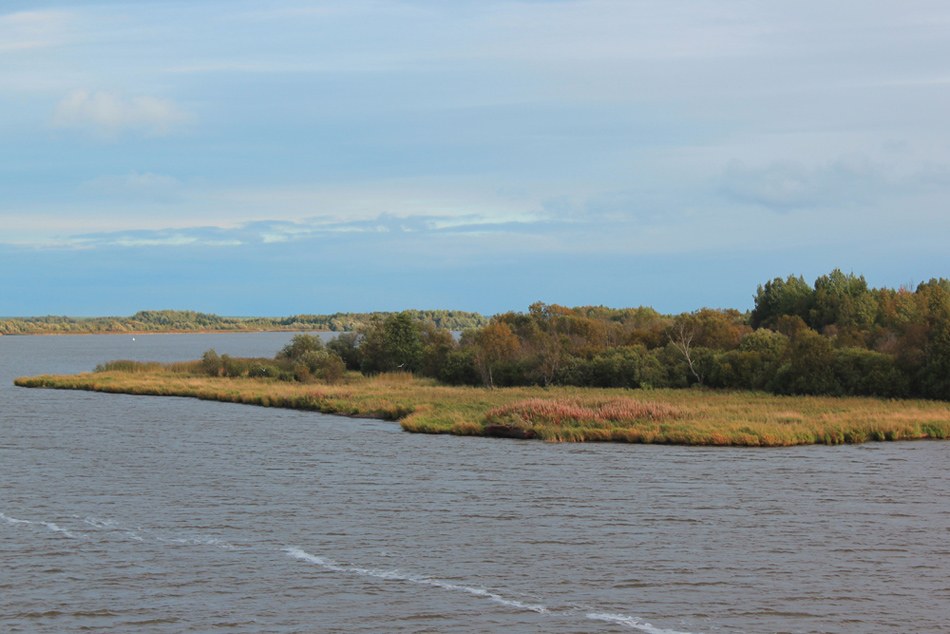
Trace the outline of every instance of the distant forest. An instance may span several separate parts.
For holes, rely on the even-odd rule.
[[[757,288],[752,312],[706,308],[674,316],[662,315],[650,308],[611,309],[600,307],[571,308],[535,303],[527,313],[507,313],[493,317],[488,327],[464,333],[456,348],[432,349],[418,361],[421,370],[449,383],[482,383],[486,385],[563,385],[641,388],[704,386],[748,390],[762,390],[778,394],[859,395],[891,398],[920,397],[950,400],[950,280],[940,278],[919,284],[915,289],[869,288],[864,278],[836,270],[809,285],[800,275],[774,279]]]
[[[205,372],[218,376],[259,376],[301,381],[338,381],[345,369],[369,374],[409,371],[447,384],[495,386],[554,385],[613,388],[684,388],[696,386],[786,394],[875,396],[885,398],[926,398],[950,400],[950,279],[932,279],[912,289],[869,288],[864,278],[836,270],[809,285],[800,275],[774,279],[757,288],[753,311],[707,308],[677,315],[663,315],[651,308],[568,307],[537,302],[525,313],[508,311],[453,337],[461,322],[441,326],[413,311],[374,317],[325,344],[319,338],[301,334],[273,360],[219,358],[212,349],[204,357]]]
[[[366,327],[375,319],[383,319],[392,314],[387,312],[361,313],[336,313],[329,315],[315,315],[305,314],[280,318],[244,317],[226,317],[191,311],[160,310],[156,311],[141,311],[129,317],[78,317],[54,316],[15,318],[0,318],[0,334],[72,334],[142,332],[255,331],[356,331]],[[411,310],[405,312],[413,319],[440,329],[459,331],[488,324],[488,319],[476,313],[445,310]]]

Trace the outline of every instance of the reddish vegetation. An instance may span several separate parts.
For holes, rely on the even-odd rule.
[[[628,423],[636,421],[659,421],[684,417],[684,410],[667,404],[636,400],[628,398],[617,398],[595,405],[585,405],[574,399],[547,399],[533,398],[493,408],[486,413],[485,420],[492,423],[525,426],[543,425],[548,426],[573,426],[591,424],[599,426],[609,423]]]

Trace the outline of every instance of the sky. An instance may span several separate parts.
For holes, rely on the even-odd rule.
[[[836,268],[864,275],[871,287],[911,285],[950,274],[950,8],[946,1],[808,0],[554,0],[107,1],[3,0],[0,11],[0,315],[130,315],[139,310],[177,309],[250,316],[437,308],[482,312],[524,311],[535,301],[565,305],[650,306],[669,314],[703,307],[750,309],[757,286],[775,277],[803,275],[808,283]]]

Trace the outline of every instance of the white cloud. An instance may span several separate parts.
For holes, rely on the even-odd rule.
[[[193,121],[192,115],[180,109],[172,100],[149,96],[125,97],[114,93],[99,91],[94,93],[78,90],[69,94],[57,104],[51,123],[54,127],[67,127],[88,128],[107,136],[113,136],[123,129],[130,129],[149,134],[162,135],[167,134],[172,127]]]
[[[58,11],[26,11],[0,16],[0,53],[46,48],[61,45],[67,41],[67,27],[72,18],[70,13]]]

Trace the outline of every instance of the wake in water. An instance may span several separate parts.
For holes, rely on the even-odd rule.
[[[688,632],[659,628],[635,616],[592,611],[579,607],[552,607],[537,603],[530,603],[507,597],[485,588],[464,585],[426,576],[412,574],[397,570],[382,570],[338,563],[330,559],[309,553],[298,547],[287,546],[283,547],[263,546],[265,550],[280,551],[295,559],[316,565],[328,571],[433,587],[452,592],[458,592],[485,599],[513,609],[529,611],[539,614],[576,618],[582,615],[588,619],[620,625],[648,634],[692,634]],[[125,527],[112,520],[106,520],[90,517],[75,517],[88,526],[107,533],[115,534],[137,541],[180,545],[207,546],[227,550],[237,550],[236,546],[221,539],[208,537],[161,537],[146,529]],[[91,539],[88,534],[71,531],[50,521],[21,519],[12,517],[0,512],[0,520],[8,524],[41,527],[70,539],[81,540]]]
[[[354,566],[345,566],[306,552],[296,547],[289,547],[282,549],[291,557],[313,563],[331,571],[352,573],[363,576],[373,577],[386,580],[402,581],[442,588],[442,589],[465,592],[474,595],[488,598],[497,603],[511,607],[542,613],[549,612],[548,608],[542,605],[525,603],[520,601],[505,598],[486,589],[459,585],[437,579],[407,574],[397,571],[386,571],[367,569]]]
[[[576,608],[554,608],[539,604],[532,604],[506,598],[486,589],[455,584],[447,581],[409,574],[394,570],[378,570],[349,565],[343,565],[323,557],[311,554],[297,547],[286,547],[282,550],[291,557],[317,565],[329,571],[347,573],[387,580],[407,582],[435,587],[450,591],[457,591],[488,598],[497,603],[513,608],[527,610],[541,614],[577,614],[580,610]],[[691,633],[659,628],[636,617],[627,615],[596,612],[587,612],[586,618],[625,626],[649,634],[691,634]]]
[[[10,524],[21,524],[42,526],[51,531],[62,534],[63,536],[73,539],[89,538],[84,534],[76,534],[49,521],[39,521],[19,519],[10,517],[0,512],[0,518]]]
[[[656,627],[638,618],[620,614],[600,613],[589,613],[585,616],[590,619],[614,623],[632,628],[637,629],[648,634],[688,634],[682,632],[666,629]]]

